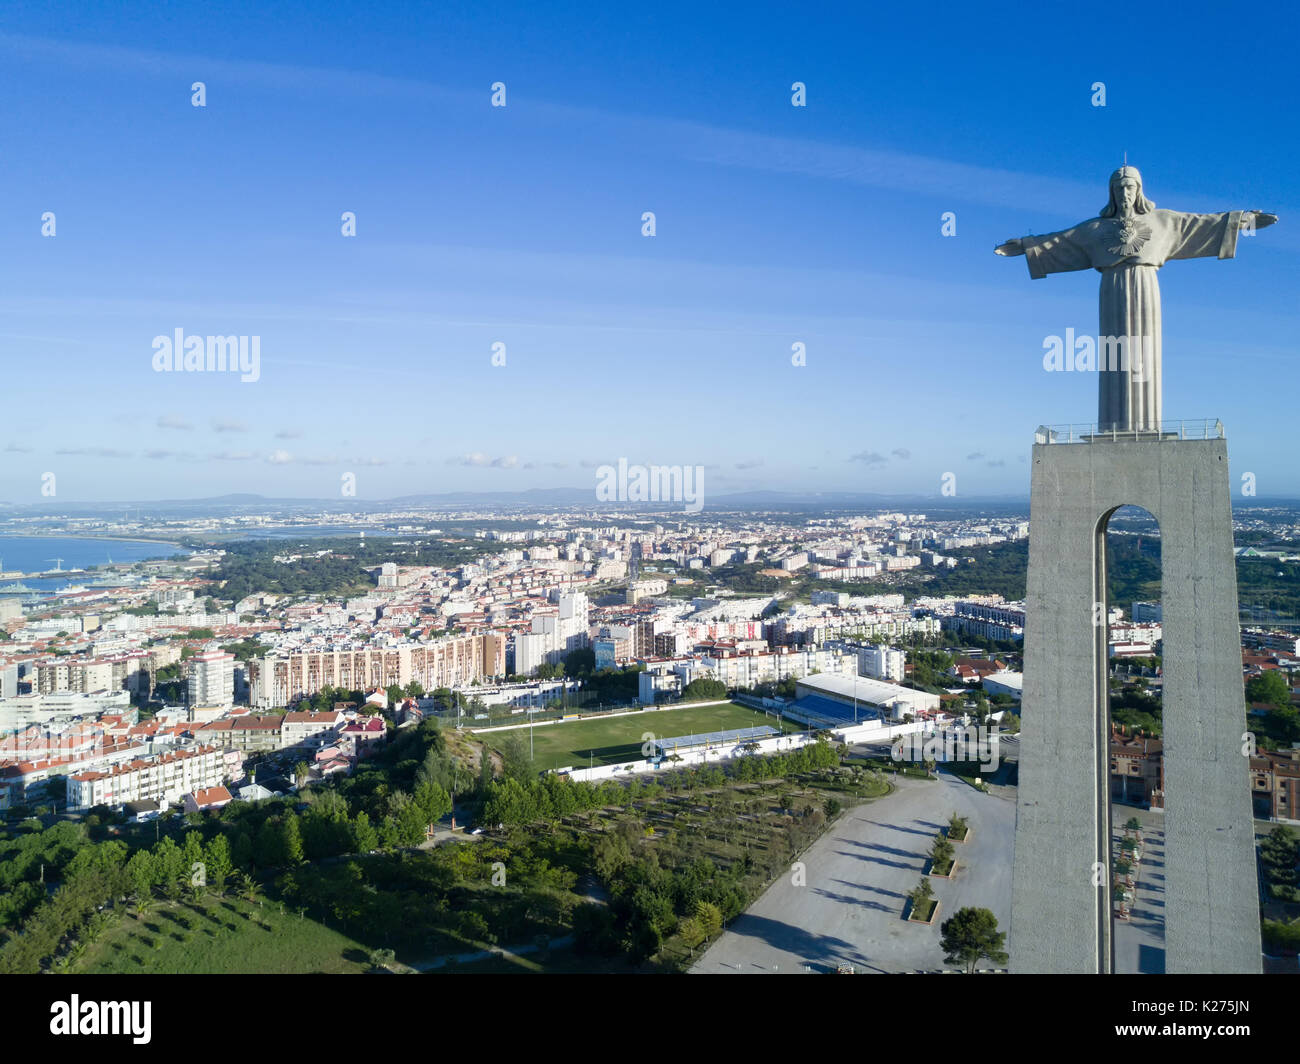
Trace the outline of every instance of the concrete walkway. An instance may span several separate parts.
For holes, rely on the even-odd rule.
[[[1143,858],[1138,868],[1135,897],[1130,904],[1131,916],[1128,921],[1115,919],[1113,923],[1114,971],[1119,974],[1163,974],[1165,970],[1164,919],[1165,900],[1165,850],[1163,814],[1115,803],[1112,807],[1112,855],[1119,856],[1124,823],[1135,815],[1142,823]]]
[[[944,969],[938,926],[962,906],[991,908],[1004,932],[1009,928],[1011,860],[1015,818],[1015,798],[982,793],[943,771],[937,781],[898,778],[896,793],[851,809],[804,854],[805,886],[787,871],[746,912],[736,919],[690,969],[692,973],[797,973],[834,971],[839,963],[852,963],[859,973],[889,973]],[[968,841],[956,846],[958,866],[953,880],[930,879],[940,906],[931,926],[903,920],[906,894],[916,886],[934,836],[954,811],[968,818],[971,830]]]

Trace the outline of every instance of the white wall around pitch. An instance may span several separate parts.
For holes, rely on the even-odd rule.
[[[727,743],[727,744],[678,753],[679,761],[671,762],[666,759],[657,764],[648,760],[643,760],[571,770],[568,775],[572,780],[589,782],[641,774],[669,771],[707,763],[715,763],[752,755],[743,747],[748,744]],[[806,733],[788,734],[755,741],[758,748],[753,757],[787,752],[808,744],[810,740]]]

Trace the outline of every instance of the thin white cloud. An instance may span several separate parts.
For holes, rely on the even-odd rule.
[[[692,162],[759,171],[793,174],[958,201],[1018,208],[1058,216],[1066,204],[1093,205],[1100,184],[949,161],[941,158],[860,145],[761,134],[689,120],[629,114],[531,98],[525,106],[539,119],[572,125],[594,146],[653,145],[656,157],[673,156]],[[201,68],[209,79],[319,96],[331,92],[339,96],[381,95],[457,108],[485,105],[487,90],[450,89],[426,81],[365,72],[154,51],[6,33],[0,35],[0,49],[61,68],[72,65],[150,76],[190,78]]]
[[[55,451],[57,455],[98,457],[111,458],[127,458],[132,457],[132,452],[106,447],[94,447],[90,448],[62,448]]]
[[[472,452],[456,457],[452,457],[447,460],[448,464],[472,467],[513,468],[519,465],[521,460],[516,456],[509,456],[491,457],[480,452]]]

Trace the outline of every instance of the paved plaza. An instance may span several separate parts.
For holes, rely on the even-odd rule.
[[[694,973],[799,974],[833,972],[840,963],[852,964],[859,973],[893,973],[942,970],[945,966],[939,944],[939,925],[962,906],[991,908],[1004,932],[1010,929],[1010,872],[1013,854],[1016,788],[996,787],[986,796],[943,771],[934,782],[899,778],[896,793],[848,812],[803,857],[806,885],[797,885],[793,872],[781,876],[744,915],[738,917],[690,970]],[[1113,852],[1118,853],[1123,823],[1133,815],[1142,820],[1144,849],[1129,920],[1114,922],[1114,955],[1116,972],[1154,974],[1164,972],[1164,815],[1117,804],[1113,809]],[[968,842],[956,846],[958,865],[954,879],[930,878],[941,907],[929,927],[903,920],[906,896],[919,880],[932,839],[954,811],[968,818],[972,830]]]
[[[860,973],[892,973],[942,970],[945,966],[939,944],[939,925],[963,906],[991,908],[1002,930],[1009,930],[1011,861],[1015,819],[1014,789],[985,795],[943,771],[937,781],[898,779],[896,793],[850,810],[803,855],[807,885],[797,885],[793,873],[783,874],[746,913],[736,919],[690,970],[694,973],[823,973],[849,962]],[[969,820],[969,840],[956,846],[958,865],[953,879],[930,879],[940,906],[931,926],[903,920],[907,894],[919,881],[933,837],[955,811]]]
[[[1124,805],[1112,804],[1112,854],[1119,855],[1124,823],[1131,817],[1137,817],[1142,823],[1143,856],[1138,868],[1135,897],[1130,905],[1131,918],[1127,920],[1114,920],[1113,952],[1115,973],[1162,974],[1165,970],[1164,923],[1165,901],[1165,846],[1163,813],[1147,811]]]

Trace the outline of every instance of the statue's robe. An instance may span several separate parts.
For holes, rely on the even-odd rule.
[[[1031,278],[1091,268],[1101,272],[1098,349],[1099,391],[1098,423],[1100,430],[1159,430],[1161,419],[1161,313],[1157,271],[1167,260],[1214,256],[1221,259],[1234,257],[1243,211],[1198,214],[1156,209],[1127,218],[1094,218],[1061,232],[1022,238]],[[1123,337],[1129,346],[1124,361],[1108,356],[1105,337]]]

